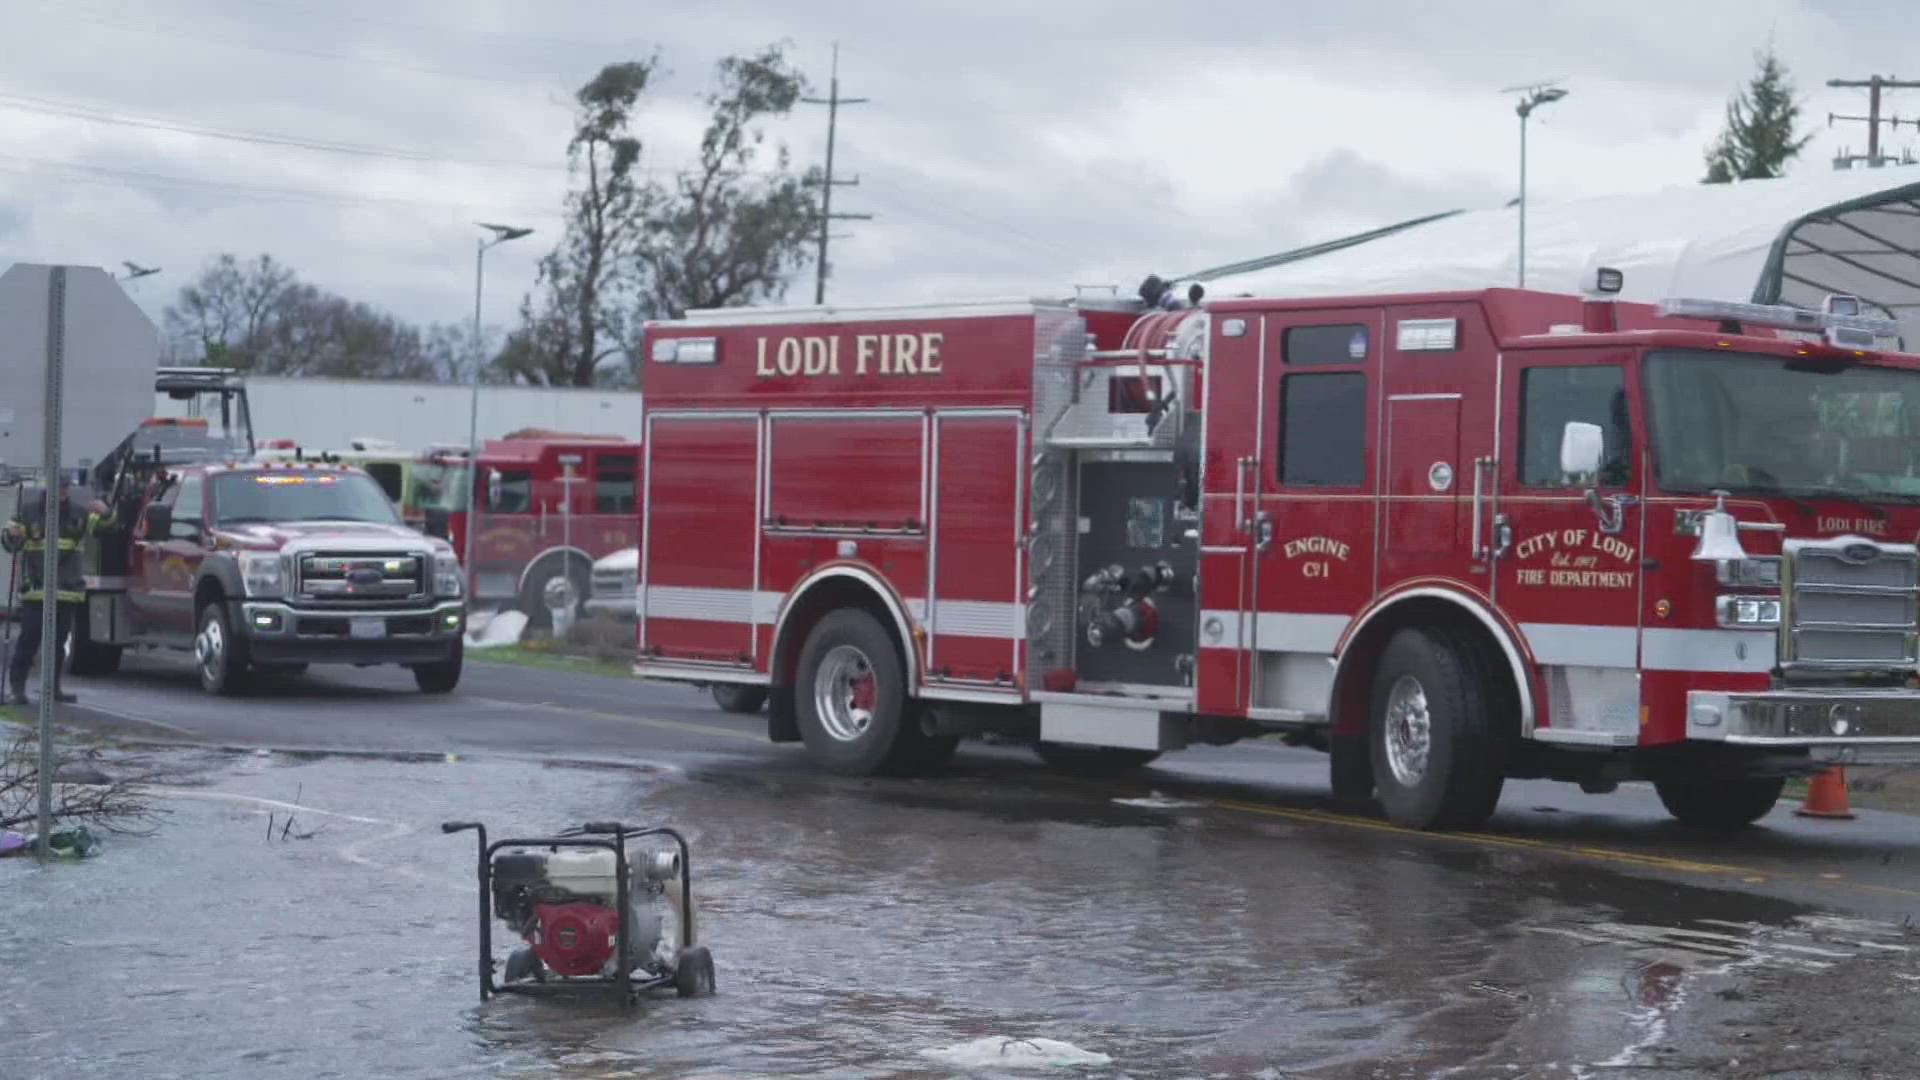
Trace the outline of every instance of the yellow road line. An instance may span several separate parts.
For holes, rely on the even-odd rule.
[[[1362,829],[1428,840],[1440,840],[1483,847],[1512,849],[1568,856],[1590,861],[1688,874],[1737,877],[1750,884],[1769,879],[1910,897],[1920,896],[1920,890],[1846,880],[1834,875],[1821,874],[1814,876],[1581,845],[1564,845],[1542,840],[1477,833],[1420,831],[1378,820],[1317,810],[1284,808],[1217,799],[1212,804],[1223,809],[1316,824]]]
[[[653,728],[663,730],[761,742],[765,741],[764,734],[719,726],[641,716],[611,713],[544,702],[519,702],[466,695],[467,699],[503,708],[540,710]]]

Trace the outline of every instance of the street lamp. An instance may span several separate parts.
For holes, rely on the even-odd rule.
[[[476,223],[479,227],[492,231],[492,238],[482,238],[477,241],[476,260],[476,279],[473,324],[473,356],[470,386],[470,423],[465,485],[468,504],[466,525],[463,531],[461,561],[468,575],[468,603],[472,604],[475,576],[472,564],[472,541],[477,519],[477,506],[474,501],[478,454],[477,421],[480,375],[484,352],[481,325],[482,296],[485,253],[490,247],[531,234],[533,229],[486,223]]]
[[[1527,135],[1527,120],[1536,107],[1557,101],[1567,96],[1567,91],[1550,83],[1508,88],[1503,93],[1521,91],[1523,96],[1516,108],[1520,123],[1520,169],[1518,210],[1519,230],[1518,265],[1518,283],[1521,288],[1526,287]]]

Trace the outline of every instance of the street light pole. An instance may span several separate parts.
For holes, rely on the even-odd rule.
[[[1542,84],[1533,86],[1510,88],[1525,91],[1525,95],[1516,107],[1520,128],[1519,191],[1518,206],[1518,286],[1525,289],[1527,283],[1526,270],[1527,165],[1527,122],[1532,112],[1537,106],[1560,100],[1566,96],[1567,90],[1549,84]]]
[[[478,509],[474,496],[477,477],[478,440],[477,435],[478,400],[484,351],[482,336],[481,319],[484,273],[484,255],[490,247],[531,234],[532,229],[485,223],[476,223],[494,234],[492,239],[481,238],[477,242],[473,326],[472,362],[470,376],[470,407],[468,453],[464,486],[468,504],[466,522],[462,537],[461,563],[468,576],[468,601],[472,602],[474,575],[472,564],[473,542]]]

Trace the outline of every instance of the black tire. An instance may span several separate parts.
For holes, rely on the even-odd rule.
[[[77,606],[72,619],[67,657],[67,672],[79,676],[109,676],[118,671],[123,651],[121,646],[94,642],[91,638],[89,616],[89,605],[83,603]]]
[[[926,767],[933,749],[918,724],[918,706],[906,696],[904,662],[893,638],[872,615],[855,608],[829,612],[810,631],[797,663],[795,693],[798,725],[809,756],[830,772],[851,776],[910,773]],[[872,680],[863,692],[872,697],[864,707],[851,700],[846,706],[834,706],[841,690],[834,685],[843,676]],[[823,716],[821,709],[823,695],[833,713]],[[863,721],[857,717],[856,708],[867,713]]]
[[[452,655],[446,660],[425,664],[415,665],[412,670],[419,690],[424,693],[438,695],[450,693],[457,687],[461,677],[463,666],[463,643],[456,643]]]
[[[545,602],[545,590],[550,582],[562,578],[569,580],[574,588],[576,621],[589,595],[590,569],[577,561],[561,557],[551,557],[537,564],[528,575],[517,601],[517,606],[528,618],[528,630],[550,631],[552,627],[551,613]]]
[[[263,663],[255,662],[254,669],[258,673],[280,676],[297,676],[306,673],[309,669],[309,664],[305,662]]]
[[[1779,800],[1785,785],[1785,777],[1717,777],[1710,774],[1675,775],[1654,778],[1654,786],[1661,801],[1671,815],[1684,826],[1713,831],[1732,831],[1748,827],[1767,815]]]
[[[1045,764],[1058,771],[1077,776],[1102,777],[1116,776],[1143,768],[1158,759],[1162,753],[1158,751],[1045,742],[1034,743],[1033,749]]]
[[[1331,735],[1329,749],[1329,770],[1333,798],[1336,802],[1350,806],[1364,806],[1374,802],[1375,784],[1368,737],[1364,734]]]
[[[710,951],[704,946],[694,946],[681,952],[677,960],[674,975],[674,983],[677,994],[683,998],[711,997],[717,990],[715,970]]]
[[[1470,829],[1484,824],[1496,808],[1504,782],[1505,720],[1487,656],[1472,640],[1447,630],[1408,628],[1395,633],[1381,654],[1370,697],[1368,738],[1374,786],[1389,820],[1404,827],[1419,829]],[[1402,768],[1396,772],[1394,753],[1389,750],[1389,707],[1396,704],[1412,710],[1425,725],[1425,757],[1401,753]],[[1408,724],[1394,744],[1417,753],[1419,726]]]
[[[235,635],[223,601],[216,599],[203,606],[198,619],[195,646],[196,665],[203,690],[218,695],[232,695],[240,692],[244,687],[249,665],[246,643]]]
[[[717,706],[726,712],[750,715],[759,713],[768,700],[768,691],[766,687],[746,684],[716,683],[710,685],[710,693]]]

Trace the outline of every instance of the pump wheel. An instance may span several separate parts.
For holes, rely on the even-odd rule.
[[[1369,738],[1373,780],[1388,818],[1396,824],[1417,829],[1477,828],[1492,815],[1502,790],[1505,741],[1500,732],[1500,703],[1487,658],[1472,642],[1445,630],[1411,628],[1399,631],[1388,641],[1375,674],[1369,713]]]
[[[224,602],[216,598],[203,607],[200,614],[194,650],[201,685],[207,692],[220,695],[234,695],[243,688],[248,666],[246,643],[233,633]]]
[[[1785,783],[1782,777],[1727,777],[1693,774],[1655,777],[1654,786],[1664,806],[1676,820],[1687,827],[1715,831],[1733,831],[1752,825],[1770,812],[1781,796]]]
[[[727,712],[750,715],[759,713],[769,697],[766,687],[756,685],[715,683],[710,686],[710,693],[718,707]]]
[[[798,725],[809,755],[828,771],[853,776],[911,772],[929,767],[932,747],[916,721],[917,705],[906,697],[904,662],[893,639],[873,616],[858,609],[843,609],[826,614],[809,633],[797,663],[795,692]]]
[[[710,951],[704,946],[695,946],[681,952],[677,960],[674,975],[674,986],[679,997],[688,998],[711,996],[716,992],[716,979],[714,966]]]
[[[1034,744],[1034,750],[1044,763],[1055,770],[1072,775],[1096,777],[1115,776],[1145,767],[1162,756],[1159,751],[1044,742]]]

